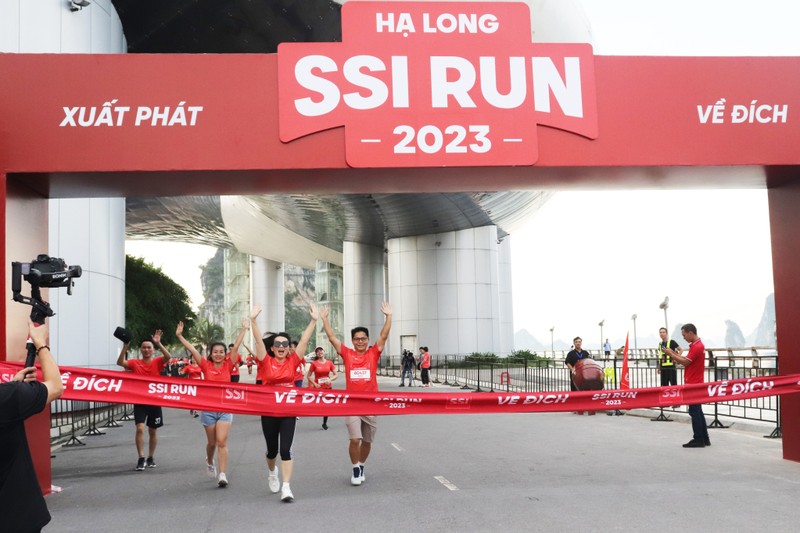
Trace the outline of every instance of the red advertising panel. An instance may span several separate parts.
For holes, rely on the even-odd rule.
[[[343,43],[282,43],[278,50],[279,115],[281,140],[286,142],[330,128],[344,126],[347,164],[354,167],[381,167],[531,165],[537,161],[537,124],[545,125],[593,138],[597,137],[597,117],[592,49],[588,44],[531,44],[530,10],[525,3],[353,2],[343,5]]]

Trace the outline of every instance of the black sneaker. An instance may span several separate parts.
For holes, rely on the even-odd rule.
[[[710,440],[709,438],[705,438],[704,441],[703,440],[705,446],[711,446]]]
[[[145,470],[145,458],[143,457],[139,457],[136,468],[137,471],[141,471]]]
[[[149,468],[155,468],[158,466],[157,465],[154,461],[153,457],[148,457],[146,460],[146,467]]]
[[[400,387],[404,387],[405,386],[402,382],[399,386]]]
[[[321,426],[323,430],[327,430],[328,429],[328,425],[325,423],[323,423],[322,426]]]
[[[701,448],[705,447],[705,443],[701,440],[692,439],[690,441],[683,445],[684,448]]]

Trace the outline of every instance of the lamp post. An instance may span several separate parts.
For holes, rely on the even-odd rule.
[[[634,353],[638,352],[637,340],[636,325],[637,314],[633,314],[631,318],[633,322],[634,330]]]
[[[601,334],[600,341],[600,349],[599,354],[603,354],[604,353],[603,344],[603,337],[604,339],[603,333],[604,319],[603,319],[597,324],[600,328],[600,336]]]
[[[667,310],[669,306],[669,298],[667,295],[664,300],[658,307],[664,311],[665,322],[665,326],[664,326],[667,331],[667,335],[669,336],[670,335],[668,327],[667,312]]]
[[[553,352],[553,357],[555,360],[554,345],[554,326],[550,328],[551,338],[551,352]]]

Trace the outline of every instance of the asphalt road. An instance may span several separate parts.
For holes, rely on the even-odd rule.
[[[377,437],[366,470],[367,481],[361,487],[351,487],[346,430],[341,418],[331,418],[328,431],[321,430],[321,418],[301,418],[294,441],[295,473],[291,483],[296,502],[287,504],[268,491],[264,457],[265,447],[258,417],[236,415],[229,440],[230,453],[229,488],[221,489],[205,475],[205,436],[198,421],[182,410],[165,410],[166,425],[159,431],[158,468],[135,472],[134,423],[126,421],[121,428],[105,428],[106,435],[83,438],[87,446],[57,449],[53,463],[53,483],[64,490],[46,498],[53,518],[46,533],[98,531],[133,532],[190,531],[194,532],[253,531],[333,532],[566,531],[796,531],[800,490],[800,464],[783,460],[780,440],[762,438],[770,431],[742,431],[735,427],[711,430],[712,447],[700,449],[681,448],[692,436],[688,423],[654,423],[644,416],[578,416],[568,413],[489,415],[431,415],[380,417]],[[395,390],[398,379],[382,378],[381,390]],[[440,385],[424,391],[434,394],[448,389]]]

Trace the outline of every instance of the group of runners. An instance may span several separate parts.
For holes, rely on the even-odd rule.
[[[331,327],[328,307],[309,306],[309,322],[296,343],[287,332],[267,333],[263,338],[257,322],[262,307],[253,305],[249,318],[243,319],[242,326],[235,342],[227,348],[223,342],[212,342],[208,347],[209,355],[204,357],[183,335],[185,325],[180,321],[176,328],[176,336],[192,357],[192,364],[184,365],[185,373],[190,377],[222,382],[238,381],[238,368],[242,363],[238,350],[249,326],[256,341],[254,360],[257,367],[256,385],[292,388],[302,386],[304,374],[312,388],[331,388],[338,375],[332,361],[326,359],[323,348],[315,348],[315,357],[306,372],[298,374],[299,369],[304,369],[304,354],[320,318],[329,341],[343,360],[347,391],[374,392],[378,390],[377,379],[378,362],[390,332],[392,309],[385,301],[380,308],[385,321],[377,339],[370,345],[369,329],[361,326],[351,329],[352,348],[345,346]],[[295,500],[290,484],[294,465],[292,450],[297,416],[261,416],[261,425],[266,444],[266,459],[268,486],[271,493],[279,493],[283,503]],[[233,420],[233,413],[202,411],[197,415],[206,433],[206,472],[222,489],[229,484],[228,437]],[[377,427],[377,417],[373,416],[344,416],[349,435],[349,453],[352,471],[350,481],[355,487],[365,482],[364,466],[369,456]],[[133,405],[136,430],[135,440],[138,456],[136,471],[156,467],[157,429],[164,424],[161,406]],[[140,344],[141,359],[126,359],[129,343],[123,345],[116,364],[139,375],[160,376],[170,361],[170,352],[161,344],[162,330],[157,330],[152,337],[144,340]],[[149,434],[148,453],[144,454],[144,434],[146,426]],[[328,417],[324,417],[322,428],[327,429]],[[162,353],[161,357],[155,357],[156,349]]]

